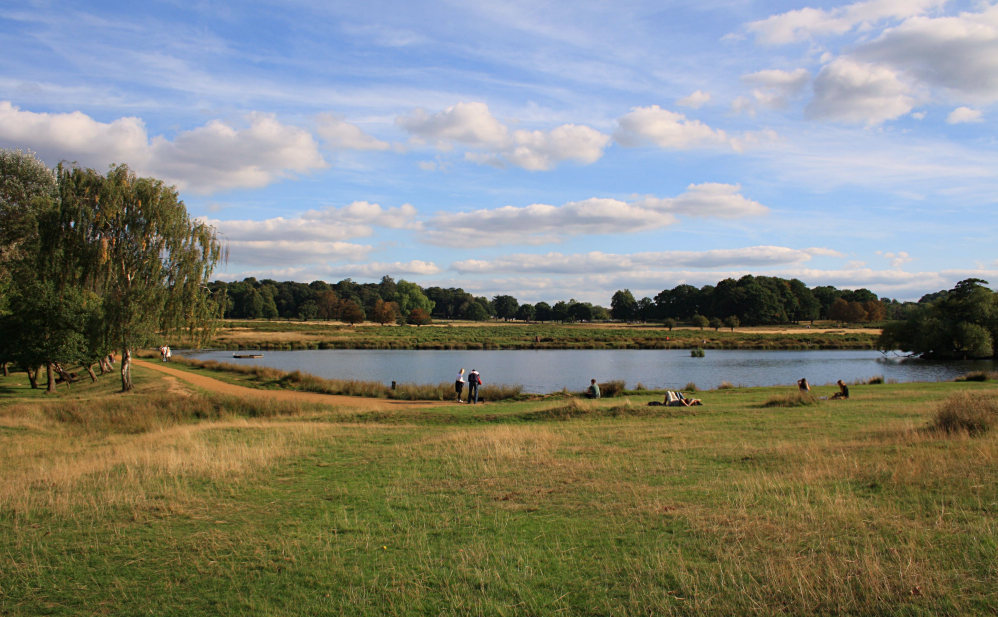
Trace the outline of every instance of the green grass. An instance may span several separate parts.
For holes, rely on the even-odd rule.
[[[424,327],[385,327],[373,326],[355,327],[318,322],[244,320],[223,323],[212,346],[228,349],[404,349],[472,350],[487,349],[688,349],[698,347],[708,349],[874,349],[876,335],[845,329],[830,333],[819,333],[797,327],[785,333],[768,333],[746,328],[734,332],[686,329],[669,331],[657,324],[605,327],[576,324],[523,324],[439,325]]]
[[[78,614],[607,615],[825,614],[884,615],[990,614],[998,610],[998,436],[930,430],[936,412],[956,394],[996,392],[992,383],[887,384],[850,387],[852,399],[813,406],[763,408],[765,402],[790,388],[737,388],[697,393],[705,405],[689,410],[646,406],[661,394],[643,393],[594,402],[558,395],[531,401],[364,413],[316,406],[260,410],[177,389],[159,374],[135,369],[136,393],[113,395],[114,377],[64,390],[54,400],[8,386],[22,375],[0,380],[0,615]],[[201,419],[180,409],[217,409]],[[100,421],[82,421],[87,402]],[[125,413],[130,404],[155,421]],[[815,395],[830,396],[835,387],[815,387]]]

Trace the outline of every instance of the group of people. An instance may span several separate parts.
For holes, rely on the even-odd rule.
[[[162,362],[169,362],[172,357],[172,351],[168,345],[164,345],[159,348],[159,353],[160,351]]]
[[[849,388],[842,379],[837,381],[840,391],[829,397],[833,400],[849,399]],[[806,378],[801,378],[797,383],[801,394],[810,393],[810,387]]]
[[[467,381],[465,378],[465,368],[460,368],[455,384],[457,402],[463,402],[461,396],[466,382],[468,386],[468,393],[467,402],[470,404],[478,404],[479,388],[482,384],[481,376],[477,370],[473,369],[467,375]]]

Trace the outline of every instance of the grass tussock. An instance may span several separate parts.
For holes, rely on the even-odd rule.
[[[720,385],[716,389],[721,390],[733,389],[736,387],[731,382],[727,381],[722,381]]]
[[[932,423],[931,427],[949,434],[967,433],[973,436],[979,435],[989,432],[998,422],[998,393],[992,392],[962,392],[952,396],[939,406]]]
[[[697,386],[694,382],[688,382],[683,389],[684,392],[698,392],[699,390]]]
[[[812,394],[798,391],[790,393],[776,395],[768,398],[761,406],[767,408],[778,407],[796,407],[815,406],[821,403],[820,399]]]
[[[626,382],[623,380],[613,380],[605,382],[599,384],[600,392],[601,397],[608,398],[612,398],[620,396],[624,391],[626,387]]]
[[[993,380],[998,380],[998,372],[978,371],[973,371],[954,378],[954,382],[985,382]]]
[[[866,385],[880,385],[885,383],[885,379],[883,375],[875,376],[870,378],[866,381]]]
[[[633,405],[626,398],[621,405],[604,406],[595,401],[576,399],[571,399],[564,404],[544,409],[517,414],[516,419],[532,422],[539,421],[559,421],[630,416],[662,415],[656,411],[652,411],[647,408]]]

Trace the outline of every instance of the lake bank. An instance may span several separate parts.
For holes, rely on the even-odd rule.
[[[874,349],[879,330],[867,328],[823,328],[807,329],[802,326],[775,331],[771,328],[738,328],[731,330],[666,329],[659,324],[468,324],[444,324],[419,327],[409,326],[351,326],[318,322],[229,321],[222,324],[213,337],[211,347],[234,350],[324,350],[328,349],[401,350],[630,349],[690,349],[696,347],[711,349],[754,349],[791,350],[814,349]]]

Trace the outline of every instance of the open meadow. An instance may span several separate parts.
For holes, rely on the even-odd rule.
[[[438,614],[531,615],[883,614],[896,615],[978,614],[998,611],[998,436],[928,429],[941,404],[957,395],[957,409],[998,392],[993,382],[854,385],[851,399],[797,407],[764,407],[764,403],[792,388],[729,389],[697,393],[705,406],[682,409],[646,406],[662,394],[636,393],[591,403],[562,395],[475,406],[360,407],[226,396],[199,389],[180,379],[136,365],[134,392],[117,395],[113,376],[71,386],[52,399],[29,389],[21,372],[0,381],[0,615],[140,614],[395,615]]]
[[[369,323],[353,326],[334,321],[228,320],[221,323],[211,342],[212,347],[228,349],[509,349],[685,349],[696,347],[723,349],[874,349],[879,327],[839,327],[830,323],[809,328],[799,325],[723,329],[680,327],[671,330],[657,323],[642,324],[604,323],[583,324],[452,321],[423,326],[385,326]]]

